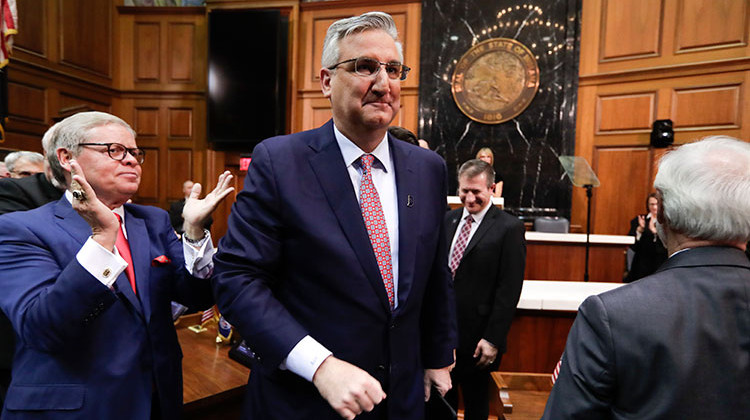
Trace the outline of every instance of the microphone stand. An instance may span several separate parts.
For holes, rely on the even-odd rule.
[[[593,185],[587,184],[583,186],[586,190],[587,202],[587,225],[586,232],[585,255],[585,263],[584,282],[589,282],[589,263],[590,241],[590,227],[591,205],[592,191]]]

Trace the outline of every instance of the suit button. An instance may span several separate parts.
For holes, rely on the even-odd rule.
[[[379,371],[384,371],[386,370],[384,365],[378,365],[376,369]]]
[[[392,330],[396,328],[398,326],[396,325],[398,324],[394,323],[390,325],[390,329]]]

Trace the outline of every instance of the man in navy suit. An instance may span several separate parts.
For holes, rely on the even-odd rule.
[[[85,418],[120,419],[180,418],[182,397],[181,374],[181,353],[172,321],[170,301],[174,300],[200,310],[212,304],[209,280],[213,247],[201,223],[229,191],[230,174],[221,174],[217,187],[203,200],[197,200],[201,188],[197,186],[184,210],[186,234],[182,244],[177,240],[165,210],[126,203],[138,190],[145,153],[135,143],[135,132],[122,120],[104,112],[85,112],[70,117],[57,124],[52,135],[44,139],[45,152],[56,180],[69,188],[61,199],[34,210],[7,214],[0,217],[0,307],[11,321],[17,338],[11,380],[1,418]]]
[[[747,419],[750,408],[750,265],[743,252],[750,235],[750,144],[726,136],[716,136],[684,145],[662,157],[654,183],[659,201],[657,232],[668,250],[669,258],[655,273],[636,282],[585,300],[569,333],[559,375],[547,402],[543,419]]]
[[[227,235],[221,241],[217,255],[214,288],[220,310],[247,341],[256,356],[246,392],[245,419],[332,419],[339,418],[422,419],[425,394],[433,384],[443,393],[450,388],[450,372],[456,340],[454,302],[446,263],[447,255],[442,225],[446,196],[446,168],[442,159],[433,152],[393,139],[386,130],[400,108],[400,83],[407,75],[393,20],[388,14],[376,12],[334,22],[325,37],[320,77],[323,94],[331,101],[333,119],[318,129],[266,140],[255,148],[244,186],[231,213]]]

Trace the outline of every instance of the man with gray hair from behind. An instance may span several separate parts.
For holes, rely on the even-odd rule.
[[[543,419],[597,418],[626,419],[746,419],[750,410],[750,277],[750,263],[743,252],[750,237],[750,144],[730,137],[713,136],[680,147],[662,157],[654,184],[659,199],[658,232],[671,256],[654,274],[634,283],[588,299],[582,304],[569,334],[559,376],[549,397]]]

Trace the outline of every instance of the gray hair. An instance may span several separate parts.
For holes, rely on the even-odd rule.
[[[694,239],[727,242],[746,242],[750,237],[750,144],[728,136],[711,136],[694,143],[686,144],[668,153],[660,160],[658,172],[653,185],[661,193],[661,207],[669,229]]]
[[[19,160],[25,160],[31,163],[43,163],[44,157],[40,153],[28,151],[17,151],[8,154],[4,159],[4,163],[6,167],[9,172],[14,172],[16,165]]]
[[[46,156],[54,177],[61,185],[66,185],[67,182],[65,176],[66,170],[63,169],[57,157],[57,149],[64,148],[70,151],[74,156],[78,156],[81,148],[78,144],[90,141],[89,134],[92,129],[109,124],[116,124],[127,128],[135,138],[136,133],[126,122],[118,117],[107,113],[95,111],[77,113],[64,119],[51,127],[43,136],[42,143]]]
[[[494,183],[495,177],[495,172],[492,166],[486,162],[478,159],[471,159],[460,166],[458,174],[458,178],[465,176],[471,179],[485,173],[488,188]]]
[[[353,34],[363,32],[369,30],[381,30],[385,32],[394,39],[398,53],[400,62],[403,62],[403,50],[402,45],[398,39],[398,31],[392,18],[389,14],[382,12],[369,12],[358,16],[342,19],[337,21],[330,25],[325,36],[321,60],[321,65],[326,68],[334,66],[340,60],[339,53],[339,42],[344,38]]]

